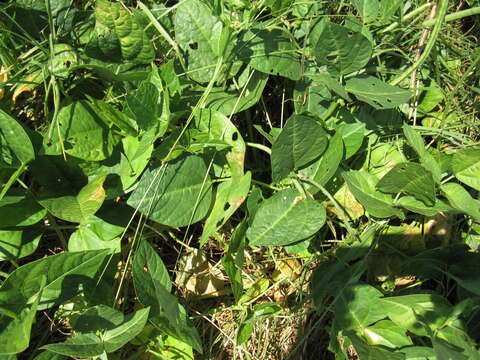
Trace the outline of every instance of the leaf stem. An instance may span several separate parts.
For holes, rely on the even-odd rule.
[[[17,178],[22,174],[26,167],[26,163],[22,163],[17,169],[10,177],[7,182],[3,187],[0,193],[0,200],[2,200],[5,195]]]
[[[420,67],[425,61],[428,57],[435,44],[442,26],[448,6],[449,0],[440,0],[438,10],[439,8],[438,14],[435,20],[435,25],[427,42],[424,49],[422,54],[417,61],[408,68],[392,81],[390,85],[397,85],[406,78],[414,71]]]
[[[472,8],[460,11],[450,14],[446,15],[444,19],[444,22],[449,22],[457,20],[466,17],[470,16],[479,15],[480,13],[480,7],[476,7]],[[434,25],[437,20],[435,19],[431,19],[423,22],[422,25],[424,27],[428,27]]]
[[[321,191],[323,195],[325,195],[334,206],[340,214],[344,220],[342,221],[349,234],[356,239],[359,239],[355,229],[350,225],[349,220],[351,220],[350,216],[346,212],[343,208],[333,196],[321,185],[315,181],[307,178],[300,178],[300,180],[307,182],[316,187]]]
[[[245,144],[250,147],[258,149],[263,151],[270,155],[271,155],[272,152],[270,148],[264,145],[256,143],[250,142],[246,142]]]
[[[384,33],[389,32],[393,30],[399,26],[402,22],[405,22],[409,20],[418,15],[433,5],[433,3],[429,2],[406,14],[401,20],[402,21],[394,22],[387,27],[383,29],[380,33]]]

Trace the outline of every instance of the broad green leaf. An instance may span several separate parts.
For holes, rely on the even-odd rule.
[[[149,301],[148,305],[158,309],[160,314],[149,319],[152,324],[164,333],[190,345],[199,352],[202,353],[202,344],[196,328],[194,327],[187,314],[184,307],[179,303],[178,299],[167,290],[164,285],[154,278],[148,283],[155,288],[148,290],[157,296],[154,298],[145,296],[144,301]]]
[[[364,22],[371,22],[375,20],[379,12],[380,8],[380,2],[377,0],[352,0],[352,3],[362,17]]]
[[[465,359],[476,360],[480,359],[480,352],[476,346],[476,341],[469,334],[469,329],[466,325],[463,320],[451,318],[447,326],[444,327],[437,332],[437,336],[433,339],[432,343],[438,359],[452,360],[461,359]]]
[[[433,349],[428,347],[413,346],[409,347],[405,347],[398,351],[405,354],[405,360],[437,360]]]
[[[345,148],[345,159],[347,159],[354,155],[360,148],[363,143],[365,136],[366,129],[364,123],[341,123],[334,129],[342,135],[343,141]]]
[[[225,88],[214,87],[211,92],[209,92],[205,101],[206,107],[211,110],[215,110],[227,116],[244,111],[256,104],[259,100],[263,92],[269,76],[262,72],[247,67],[242,74],[238,86],[233,85]],[[205,92],[205,88],[202,88],[192,92],[191,97],[192,95],[194,104]]]
[[[320,118],[327,116],[329,107],[333,98],[333,97],[329,89],[325,84],[310,80],[304,77],[294,83],[293,96],[295,110],[295,114],[301,114],[310,113],[315,115]]]
[[[109,157],[113,151],[114,141],[108,127],[99,114],[95,112],[93,107],[87,101],[76,101],[66,106],[62,107],[58,113],[58,132],[56,127],[53,132],[52,143],[48,144],[47,136],[45,136],[44,143],[47,155],[60,155],[62,151],[61,145],[62,143],[67,154],[89,161],[100,161]]]
[[[348,80],[345,86],[346,90],[356,96],[358,100],[365,102],[377,109],[390,109],[405,103],[409,100],[411,95],[410,91],[394,86],[388,84],[373,76],[366,76],[364,77],[356,77]]]
[[[138,209],[152,220],[165,225],[176,227],[192,224],[204,218],[210,207],[212,195],[211,182],[205,163],[199,156],[188,155],[167,163],[163,166],[157,166],[147,170],[140,180],[137,187],[130,197],[127,202],[131,206]]]
[[[364,331],[364,335],[372,345],[381,345],[386,346],[392,348],[400,348],[406,346],[413,345],[411,338],[406,334],[406,330],[397,325],[389,320],[382,320],[373,325],[367,327]]]
[[[85,251],[90,250],[111,249],[117,253],[120,253],[121,249],[121,238],[106,239],[102,239],[96,232],[89,228],[88,224],[81,224],[77,230],[71,235],[68,241],[68,251],[73,252]]]
[[[336,172],[340,163],[344,158],[344,146],[341,133],[336,133],[330,140],[327,148],[321,157],[312,164],[300,170],[299,175],[303,178],[312,180],[323,187],[332,177]],[[308,190],[314,194],[321,190],[312,185],[308,185]]]
[[[103,185],[105,179],[103,176],[93,180],[81,189],[77,196],[50,197],[46,197],[39,199],[39,203],[55,216],[61,219],[72,222],[83,222],[89,219],[101,206],[105,198],[105,192]]]
[[[441,186],[441,189],[444,193],[448,200],[450,204],[455,209],[472,217],[476,222],[480,222],[480,202],[472,197],[469,193],[464,187],[456,183],[450,182]]]
[[[272,177],[273,181],[279,182],[287,176],[293,171],[295,171],[316,159],[324,152],[328,144],[328,139],[327,134],[320,124],[311,117],[300,115],[293,115],[289,119],[274,143],[272,147],[271,161],[272,163]]]
[[[179,44],[183,54],[184,60],[188,69],[188,76],[193,80],[202,83],[208,83],[214,75],[218,57],[224,55],[219,53],[220,39],[222,35],[223,25],[219,18],[214,15],[206,3],[199,0],[188,0],[182,2],[176,7],[175,20],[175,39]]]
[[[356,284],[343,289],[339,295],[335,303],[334,312],[336,327],[343,330],[358,329],[362,330],[371,324],[386,317],[383,309],[381,309],[379,300],[382,295],[380,291],[369,285],[363,284]]]
[[[247,197],[250,189],[251,181],[251,173],[247,172],[242,178],[232,178],[222,183],[217,187],[214,205],[210,213],[205,222],[202,234],[200,238],[200,245],[203,246],[208,241],[209,237],[215,233],[233,214],[243,203]]]
[[[386,21],[390,19],[401,6],[403,4],[403,0],[381,0],[380,7],[380,12],[379,16],[382,21]]]
[[[273,75],[277,75],[294,80],[299,80],[302,73],[300,58],[292,41],[283,31],[278,29],[266,30],[255,28],[246,32],[243,37],[239,52],[239,56],[242,61],[249,63],[251,67],[261,72]]]
[[[463,183],[475,189],[476,190],[480,191],[480,149],[470,148],[472,149],[465,149],[458,151],[453,155],[452,160],[452,169],[455,177]]]
[[[425,205],[422,201],[418,200],[412,196],[404,196],[399,199],[398,204],[404,208],[410,211],[427,216],[435,216],[437,213],[451,211],[451,207],[446,204],[446,203],[442,201],[437,199],[435,205],[430,207]]]
[[[323,225],[326,219],[326,212],[323,206],[311,198],[304,198],[298,191],[291,189],[286,189],[278,192],[270,198],[264,201],[260,206],[254,217],[253,221],[247,232],[247,236],[251,245],[260,246],[266,246],[270,245],[275,246],[286,245],[301,240],[305,239],[315,234]]]
[[[42,229],[29,228],[24,230],[0,230],[0,261],[9,260],[16,260],[32,254],[37,249],[42,233]]]
[[[343,174],[343,176],[350,190],[355,197],[373,217],[386,218],[393,216],[403,218],[403,215],[401,211],[393,206],[393,201],[392,197],[376,190],[378,180],[374,175],[361,171],[350,171]]]
[[[39,274],[37,280],[39,288],[38,292],[34,294],[34,298],[30,306],[26,305],[17,311],[17,317],[14,319],[9,319],[4,315],[0,315],[0,356],[6,354],[13,354],[21,352],[28,348],[30,341],[30,334],[39,302],[42,297],[42,292],[45,285],[45,277],[43,274]]]
[[[42,352],[33,359],[35,360],[68,360],[68,358],[66,356],[47,351],[44,351]]]
[[[160,93],[155,85],[149,82],[142,82],[138,88],[133,93],[127,94],[126,100],[130,111],[134,116],[139,128],[147,130],[158,124],[159,126],[159,118],[161,110],[159,106],[162,102]]]
[[[138,130],[133,120],[129,119],[127,115],[108,103],[104,101],[100,100],[91,97],[87,97],[89,98],[89,105],[101,118],[106,120],[107,122],[113,124],[123,131],[128,135],[136,137],[138,134]]]
[[[237,303],[241,297],[243,291],[242,268],[244,260],[244,253],[246,234],[248,222],[244,219],[235,229],[230,239],[227,252],[222,259],[222,264],[229,279],[233,294]]]
[[[14,192],[10,191],[9,195],[5,196],[0,202],[0,228],[19,226],[29,226],[38,223],[46,214],[46,210],[39,205],[32,196],[27,193],[16,191]]]
[[[21,124],[4,111],[0,109],[0,133],[7,145],[15,155],[18,160],[22,163],[27,163],[35,158],[35,154],[34,149],[29,137]],[[10,165],[16,167],[15,163]]]
[[[95,4],[95,28],[90,41],[87,45],[87,55],[108,62],[120,63],[129,62],[137,64],[147,64],[153,61],[155,55],[152,43],[141,24],[131,11],[120,3],[111,2],[106,0],[97,0]]]
[[[356,335],[352,334],[347,334],[348,338],[350,339],[359,359],[372,360],[386,360],[384,359],[393,360],[405,360],[405,355],[401,353],[397,352],[393,352],[386,349],[382,347],[368,344],[361,338]]]
[[[418,110],[422,113],[426,113],[430,112],[444,99],[444,95],[442,91],[435,81],[432,79],[429,86],[425,88],[422,93],[421,100],[418,105]]]
[[[175,338],[171,336],[167,336],[162,342],[161,356],[159,360],[194,360],[193,348],[188,344]],[[158,356],[158,354],[155,355]]]
[[[417,199],[423,202],[428,206],[433,206],[436,200],[435,195],[435,183],[432,174],[422,166],[418,164],[409,162],[411,163],[401,163],[397,165],[392,169],[380,180],[376,186],[377,189],[385,193],[396,194],[402,192],[413,196]]]
[[[310,35],[310,42],[313,47],[313,54],[316,58],[319,65],[325,65],[330,73],[343,75],[363,68],[369,62],[372,52],[372,46],[369,40],[359,32],[353,32],[345,26],[335,24],[325,20],[322,20],[315,26]]]
[[[110,319],[100,317],[99,327],[95,329],[97,333],[84,333],[68,338],[65,342],[61,343],[51,344],[43,346],[42,348],[52,352],[74,357],[93,357],[118,350],[140,333],[143,329],[148,319],[149,308],[141,309],[130,315],[126,316],[122,323],[115,327],[105,328],[105,322]],[[98,321],[93,314],[88,320],[93,322]],[[102,315],[102,308],[109,309],[102,305],[100,308],[100,315]],[[107,312],[108,316],[112,314]]]
[[[66,253],[50,256],[31,262],[16,269],[2,284],[0,288],[0,308],[5,307],[13,311],[23,308],[40,289],[40,284],[38,280],[42,275],[46,275],[46,282],[39,305],[39,310],[48,308],[71,298],[79,292],[81,287],[88,286],[99,270],[102,269],[103,261],[109,253],[107,250]]]
[[[165,288],[169,293],[171,290],[171,282],[168,271],[160,257],[152,247],[143,239],[135,252],[132,269],[135,292],[141,304],[148,304],[151,308],[151,316],[158,316],[161,312],[157,298],[160,294],[156,290],[157,283]]]
[[[239,131],[231,121],[224,115],[215,111],[205,109],[201,109],[196,113],[195,122],[197,129],[204,133],[208,134],[208,140],[226,142],[231,148],[226,157],[226,159],[230,167],[230,172],[235,182],[239,182],[244,174],[244,162],[246,145]]]
[[[359,237],[359,241],[352,246],[342,242],[336,250],[336,257],[332,258],[320,263],[317,269],[314,271],[311,282],[311,290],[314,303],[318,311],[322,311],[327,301],[330,297],[329,295],[334,296],[340,293],[345,289],[358,283],[360,277],[367,270],[367,265],[364,259],[377,235],[378,227],[375,225],[367,228]]]
[[[435,159],[432,154],[429,153],[425,147],[422,137],[411,127],[404,123],[403,128],[404,134],[408,142],[413,148],[419,156],[420,160],[425,168],[431,172],[436,182],[439,183],[441,179],[441,168],[439,164]]]
[[[395,323],[399,326],[419,336],[424,336],[427,334],[422,324],[418,321],[417,316],[421,316],[426,323],[433,329],[441,328],[449,316],[451,311],[451,305],[442,297],[435,294],[415,294],[409,295],[390,297],[386,297],[380,300],[381,304],[380,306],[387,316]]]

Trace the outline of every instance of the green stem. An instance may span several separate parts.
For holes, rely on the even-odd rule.
[[[385,33],[390,31],[396,28],[403,22],[410,20],[424,11],[428,8],[432,6],[432,3],[427,3],[407,14],[403,17],[402,21],[398,22],[394,22],[390,25],[381,31],[379,32],[381,33]]]
[[[62,247],[63,247],[66,252],[68,249],[67,243],[62,231],[59,228],[59,226],[54,217],[49,213],[47,213],[47,218],[50,223],[53,224],[52,229],[54,230],[58,237]]]
[[[418,69],[425,61],[428,57],[435,44],[442,26],[448,6],[448,0],[440,0],[438,14],[435,20],[435,25],[427,42],[425,46],[424,50],[418,60],[408,68],[401,74],[390,83],[393,85],[397,85],[406,78],[414,71]]]
[[[250,147],[258,149],[263,151],[270,155],[271,155],[272,152],[270,148],[264,145],[256,143],[250,142],[246,142],[246,145]]]
[[[282,189],[269,184],[263,182],[258,180],[253,179],[250,181],[254,184],[262,186],[275,191],[279,191],[282,190]]]
[[[5,195],[17,178],[22,174],[26,167],[26,163],[22,163],[18,169],[12,174],[7,182],[3,187],[0,193],[0,200],[2,200]]]
[[[305,198],[309,197],[308,196],[306,192],[304,187],[302,185],[298,180],[299,179],[294,178],[292,179],[293,183],[297,189],[303,196]]]
[[[138,5],[147,16],[155,28],[164,38],[172,47],[177,55],[182,66],[186,73],[187,69],[185,64],[183,60],[183,57],[177,44],[159,22],[153,15],[151,12],[142,2],[138,1],[137,3]]]
[[[342,221],[349,234],[356,239],[358,238],[356,231],[350,224],[348,220],[350,217],[343,208],[333,196],[321,185],[315,181],[310,179],[300,179],[307,182],[316,187],[321,191],[323,195],[325,195],[334,206],[340,214],[341,216],[344,220]]]
[[[480,7],[476,7],[472,8],[460,11],[450,14],[446,15],[444,20],[445,22],[449,22],[457,20],[466,17],[470,16],[479,15],[480,13]],[[422,25],[424,27],[428,27],[434,25],[436,21],[436,19],[431,19],[423,22]]]

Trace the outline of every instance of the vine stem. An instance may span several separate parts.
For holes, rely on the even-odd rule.
[[[358,236],[355,229],[352,227],[347,219],[350,219],[350,217],[343,208],[333,196],[321,185],[315,181],[307,178],[300,178],[300,180],[307,182],[316,187],[328,198],[330,202],[332,202],[334,206],[340,214],[344,220],[345,221],[342,221],[348,233],[353,237],[358,240]]]
[[[423,52],[419,59],[391,82],[391,85],[397,85],[406,78],[423,64],[430,54],[432,50],[440,32],[448,7],[449,0],[440,0],[438,7],[438,12],[437,16],[435,20],[435,25],[427,42]]]
[[[449,22],[461,19],[462,18],[476,15],[480,15],[480,6],[456,12],[445,16],[444,22]],[[436,19],[431,19],[424,21],[422,24],[423,27],[427,27],[431,26],[435,24]]]

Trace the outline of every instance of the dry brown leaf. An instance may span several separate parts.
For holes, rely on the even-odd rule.
[[[211,297],[216,297],[222,295],[225,289],[227,282],[220,269],[210,263],[204,251],[196,249],[191,249],[191,251],[181,257],[178,263],[177,274],[175,282],[178,287],[184,290],[186,296]]]

